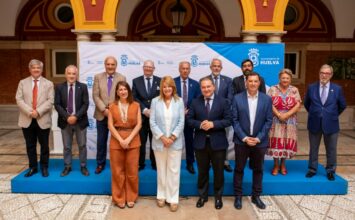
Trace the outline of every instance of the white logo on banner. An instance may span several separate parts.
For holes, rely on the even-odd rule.
[[[257,67],[259,64],[259,50],[255,48],[251,48],[250,50],[249,48],[249,52],[248,55],[249,59],[253,62],[254,67]]]

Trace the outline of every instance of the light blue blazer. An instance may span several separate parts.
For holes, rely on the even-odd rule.
[[[157,150],[162,151],[164,147],[163,143],[160,139],[161,136],[166,135],[170,132],[166,130],[166,123],[164,115],[165,102],[159,97],[157,97],[152,100],[151,106],[150,121],[150,127],[153,135],[152,142],[152,146],[153,150]],[[180,97],[177,101],[173,98],[171,102],[169,107],[172,111],[172,117],[171,124],[170,128],[171,130],[170,134],[175,136],[177,138],[170,147],[175,150],[181,150],[183,145],[183,132],[185,120],[184,105],[182,100]]]

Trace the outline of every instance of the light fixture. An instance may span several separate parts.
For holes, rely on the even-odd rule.
[[[181,32],[181,30],[184,24],[184,21],[186,12],[186,8],[181,4],[180,0],[177,0],[175,5],[170,9],[170,11],[172,15],[173,24],[172,31],[173,34],[180,34]]]

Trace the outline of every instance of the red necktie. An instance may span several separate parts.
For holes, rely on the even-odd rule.
[[[39,80],[35,79],[37,80],[34,80],[33,94],[33,98],[32,105],[33,110],[36,110],[37,102],[38,89],[37,82]]]

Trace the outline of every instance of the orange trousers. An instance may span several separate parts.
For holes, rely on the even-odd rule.
[[[112,201],[116,204],[124,204],[127,202],[135,202],[138,197],[138,164],[140,147],[134,148],[126,150],[122,149],[110,149],[110,162],[112,177]]]

